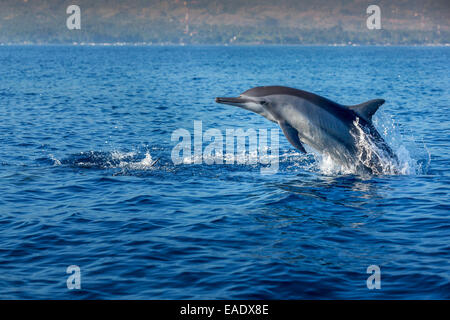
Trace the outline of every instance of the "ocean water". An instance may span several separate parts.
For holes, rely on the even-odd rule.
[[[0,299],[286,299],[431,299],[450,298],[450,173],[450,92],[450,47],[304,47],[298,46],[196,47],[0,46]],[[279,131],[279,167],[275,174],[261,174],[263,164],[253,163],[244,154],[242,163],[197,163],[194,156],[185,156],[182,164],[174,164],[171,154],[178,142],[170,139],[175,130],[184,129],[194,136],[194,121],[202,124],[202,133],[214,128],[225,134],[226,129],[277,129],[276,125],[249,111],[214,103],[215,96],[235,96],[253,86],[276,84],[312,91],[343,104],[357,104],[376,97],[387,100],[374,117],[376,127],[400,158],[400,173],[366,176],[344,170],[317,154],[300,155]],[[67,266],[80,266],[82,289],[67,289]],[[367,267],[377,265],[381,272],[381,289],[367,289]]]

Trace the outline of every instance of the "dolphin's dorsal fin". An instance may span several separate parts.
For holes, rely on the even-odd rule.
[[[307,153],[301,142],[299,138],[298,131],[290,125],[285,121],[280,121],[278,122],[284,134],[290,143],[296,148],[303,153]]]
[[[373,114],[378,110],[378,108],[386,101],[383,99],[375,99],[368,101],[361,104],[350,106],[347,107],[352,110],[356,113],[356,114],[364,119],[369,122],[371,122]]]

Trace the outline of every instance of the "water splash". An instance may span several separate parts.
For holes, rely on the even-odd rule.
[[[83,152],[73,155],[67,159],[61,161],[58,163],[66,164],[77,167],[84,168],[111,169],[117,169],[115,168],[131,170],[152,170],[159,159],[154,160],[147,149],[143,158],[142,154],[134,151],[130,152],[116,150],[108,152],[95,151]]]
[[[378,129],[383,138],[392,149],[397,156],[398,160],[398,167],[399,174],[406,175],[414,175],[427,174],[428,172],[431,161],[431,155],[422,139],[420,144],[416,139],[414,133],[407,128],[404,128],[396,122],[393,116],[380,110],[376,115],[373,122]]]
[[[316,171],[319,171],[321,174],[333,176],[334,175],[344,175],[355,174],[359,172],[356,166],[350,165],[350,166],[338,163],[333,160],[329,155],[325,154],[321,154],[314,152],[315,164],[312,168]]]
[[[392,157],[387,150],[380,148],[374,138],[359,124],[359,120],[354,122],[355,130],[354,136],[357,142],[358,152],[357,157],[360,162],[372,170],[375,175],[408,175],[423,174],[427,172],[430,162],[431,157],[425,145],[421,148],[413,138],[412,134],[406,135],[402,134],[399,127],[392,117],[388,117],[383,113],[379,113],[374,120],[374,124],[379,130],[380,134],[393,151],[396,157]],[[361,174],[360,168],[356,165],[349,164],[345,165],[337,163],[328,155],[314,152],[317,170],[323,174],[328,175],[353,174]]]
[[[53,154],[49,154],[49,157],[52,162],[53,160],[53,165],[55,166],[59,166],[61,165],[61,161],[54,156]]]
[[[141,161],[137,162],[133,162],[125,163],[124,167],[129,169],[136,170],[148,170],[152,168],[154,168],[155,164],[159,161],[159,158],[155,160],[154,161],[149,151],[146,151],[145,156]]]
[[[399,127],[392,118],[380,113],[374,121],[375,126],[396,155],[397,159],[392,158],[385,150],[380,149],[370,135],[356,121],[355,126],[357,133],[356,137],[359,151],[358,156],[361,162],[371,169],[378,175],[410,175],[426,173],[430,162],[430,156],[425,145],[421,148],[410,135],[401,134]],[[231,154],[224,154],[220,153],[207,155],[202,154],[198,155],[193,154],[183,158],[183,165],[192,165],[196,164],[209,165],[219,165],[223,164],[242,165],[256,169],[278,158],[280,171],[290,172],[307,171],[329,176],[361,174],[361,168],[351,162],[346,165],[335,162],[328,154],[320,154],[307,146],[308,155],[290,150],[283,150],[278,154],[272,154],[272,150],[267,146],[262,154],[251,152]],[[159,159],[154,160],[147,146],[144,150],[132,151],[115,150],[106,152],[96,151],[81,152],[63,160],[56,159],[53,155],[49,155],[54,165],[60,166],[65,164],[82,168],[113,169],[120,169],[124,172],[154,170]],[[370,161],[375,158],[381,165],[377,168],[373,167]],[[172,167],[169,160],[164,166]]]
[[[379,141],[377,142],[367,129],[361,126],[359,122],[359,118],[357,118],[353,123],[355,129],[355,133],[351,132],[356,141],[357,151],[357,157],[358,161],[368,168],[376,175],[410,174],[410,171],[404,171],[409,168],[408,161],[404,167],[399,163],[401,163],[397,158],[394,149],[392,155],[390,150],[383,148]],[[409,155],[406,155],[409,161]]]

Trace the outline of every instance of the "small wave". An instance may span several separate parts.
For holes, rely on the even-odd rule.
[[[145,153],[143,158],[141,153],[135,152],[126,152],[116,150],[108,152],[96,151],[83,152],[73,155],[67,159],[60,161],[59,164],[65,164],[77,167],[84,168],[110,169],[121,168],[119,169],[140,170],[147,170],[154,169],[155,164],[157,163],[159,159],[154,160],[148,150]]]

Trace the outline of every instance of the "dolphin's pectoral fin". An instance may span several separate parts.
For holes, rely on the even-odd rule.
[[[348,106],[348,108],[352,110],[358,115],[364,119],[369,122],[371,122],[372,116],[385,101],[386,100],[380,99],[375,99],[363,103],[358,105]]]
[[[278,122],[284,134],[288,140],[293,146],[299,150],[304,153],[307,153],[301,142],[299,138],[298,131],[290,125],[285,121],[280,121]]]

